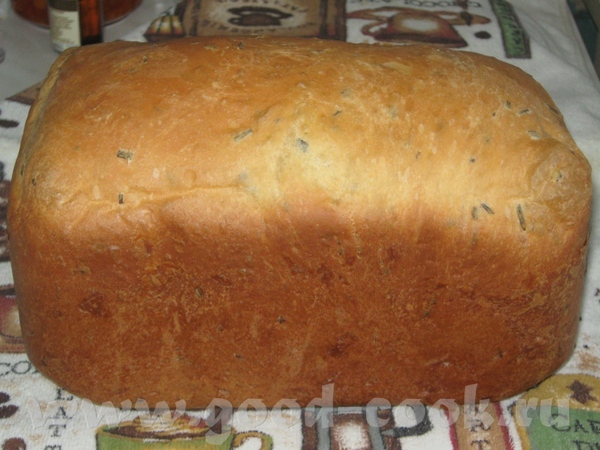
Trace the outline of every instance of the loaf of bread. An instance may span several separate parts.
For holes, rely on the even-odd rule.
[[[333,387],[334,405],[361,405],[380,397],[395,405],[406,399],[463,401],[466,386],[477,384],[477,397],[497,400],[523,391],[558,370],[574,348],[585,267],[591,195],[591,167],[572,139],[555,104],[538,83],[517,68],[482,55],[421,46],[377,46],[307,39],[187,38],[160,44],[118,42],[66,51],[53,66],[28,119],[9,199],[9,240],[24,341],[31,360],[41,372],[72,393],[96,402],[144,399],[149,403],[186,401],[188,407],[202,407],[219,398],[236,406],[255,398],[270,406],[289,398],[304,406]]]

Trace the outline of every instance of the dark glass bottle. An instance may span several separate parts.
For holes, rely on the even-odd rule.
[[[19,16],[36,24],[45,27],[49,27],[48,10],[48,4],[47,0],[11,0],[12,8]],[[104,25],[110,24],[123,18],[140,6],[143,0],[103,0]]]
[[[48,0],[48,11],[52,45],[56,51],[61,52],[71,47],[99,43],[103,41],[103,23],[102,0]]]

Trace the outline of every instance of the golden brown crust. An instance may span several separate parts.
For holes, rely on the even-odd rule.
[[[584,274],[591,192],[590,167],[570,136],[551,98],[533,79],[516,68],[484,56],[420,46],[367,46],[306,39],[202,38],[158,44],[112,43],[71,51],[54,67],[30,116],[14,176],[9,215],[10,245],[24,337],[30,358],[42,372],[76,394],[100,402],[144,398],[150,403],[186,399],[188,406],[201,407],[220,396],[237,405],[252,397],[272,405],[282,398],[295,398],[301,405],[320,395],[323,384],[334,383],[336,405],[363,404],[378,396],[396,404],[409,397],[434,402],[440,398],[462,399],[466,385],[477,383],[481,398],[501,399],[530,387],[556,370],[570,354],[574,343]]]

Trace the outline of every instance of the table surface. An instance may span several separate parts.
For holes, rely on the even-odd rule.
[[[9,0],[0,0],[0,100],[19,92],[43,80],[48,70],[59,54],[51,48],[49,29],[25,21],[11,9]],[[137,27],[146,24],[176,3],[176,0],[144,0],[139,8],[123,19],[106,27],[104,36],[106,41],[118,40]]]

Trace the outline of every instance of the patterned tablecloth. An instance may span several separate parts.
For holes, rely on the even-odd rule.
[[[325,386],[322,397],[314,401],[315,408],[295,409],[292,398],[281,402],[281,407],[268,410],[247,408],[231,411],[221,405],[201,411],[186,411],[183,402],[178,410],[149,409],[143,402],[119,405],[97,405],[75,396],[44,378],[28,361],[21,339],[5,227],[7,194],[26,115],[37,91],[36,87],[0,102],[0,450],[33,449],[56,450],[77,449],[206,448],[347,449],[478,449],[600,450],[600,332],[596,326],[600,321],[600,219],[597,199],[592,222],[588,273],[584,293],[580,332],[573,356],[555,375],[523,394],[498,403],[485,402],[460,407],[452,400],[431,408],[409,399],[399,405],[374,404],[330,409],[331,393]],[[248,34],[311,36],[355,42],[390,43],[422,42],[488,54],[517,65],[535,77],[549,91],[563,113],[571,133],[592,164],[596,200],[600,170],[600,86],[564,0],[468,0],[187,0],[127,36],[128,40],[155,42],[187,35]],[[118,427],[120,435],[106,431]]]

